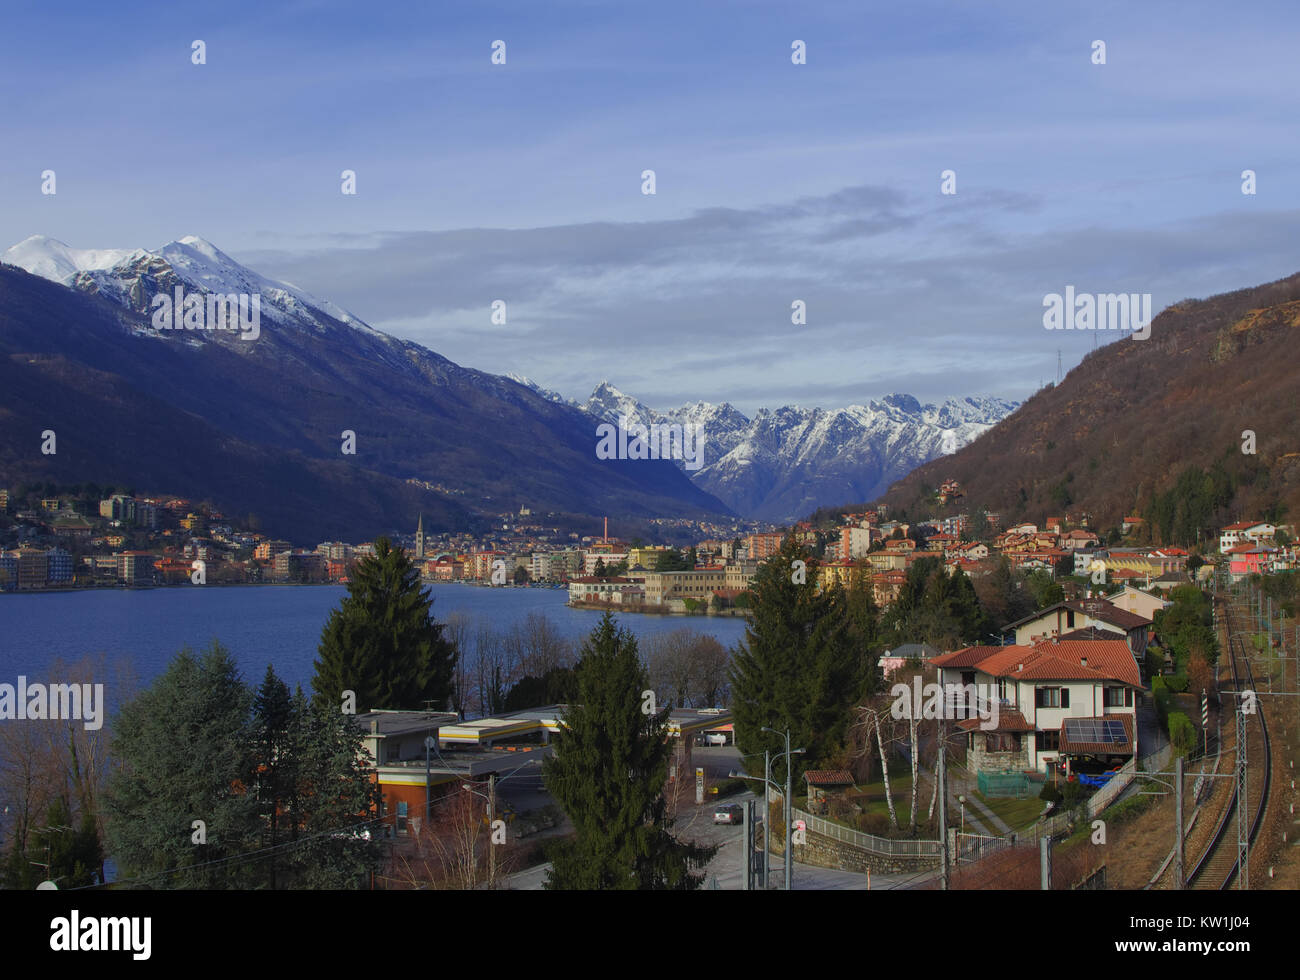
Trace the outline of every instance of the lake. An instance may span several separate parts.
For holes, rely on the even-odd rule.
[[[308,692],[322,629],[347,592],[343,586],[249,586],[245,587],[182,587],[139,590],[98,590],[0,595],[0,682],[13,684],[21,673],[31,681],[56,682],[63,679],[48,677],[48,665],[56,657],[68,662],[103,654],[111,670],[127,663],[140,683],[146,684],[161,673],[180,648],[204,649],[216,638],[231,651],[248,683],[259,684],[269,662],[291,688],[301,683]],[[488,618],[499,632],[534,611],[546,614],[564,636],[579,640],[589,634],[601,617],[600,611],[567,608],[567,590],[538,588],[490,588],[451,584],[429,584],[435,620],[443,621],[455,611],[475,619]],[[694,616],[656,616],[630,613],[617,616],[619,624],[641,639],[686,626],[714,636],[728,649],[744,636],[744,619]],[[112,674],[106,680],[110,714],[118,707]]]

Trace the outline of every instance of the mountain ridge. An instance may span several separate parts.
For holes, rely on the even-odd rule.
[[[301,290],[247,270],[201,239],[190,237],[156,250],[96,250],[84,269],[41,260],[29,238],[20,254],[7,250],[0,274],[0,342],[11,374],[2,410],[11,423],[0,438],[0,464],[9,478],[111,481],[218,500],[225,509],[256,511],[268,527],[280,521],[282,536],[305,538],[374,533],[408,525],[424,509],[431,527],[464,524],[470,500],[483,515],[530,506],[537,510],[594,516],[727,516],[728,509],[663,460],[599,460],[590,416],[544,400],[512,380],[462,367],[433,351],[375,330],[333,304],[345,323]],[[261,333],[254,341],[223,330],[161,331],[150,324],[151,299],[179,287],[188,291],[261,292]],[[58,417],[66,433],[99,431],[105,454],[82,454],[76,473],[63,457],[38,453],[36,435]],[[241,466],[252,476],[266,471],[251,462],[268,454],[284,455],[286,471],[254,494],[241,491],[236,477]],[[139,415],[147,411],[187,421],[176,440]],[[462,488],[455,500],[407,488],[409,478]],[[121,430],[134,438],[104,441],[102,422],[124,410]],[[356,455],[342,455],[343,432],[356,432]],[[285,479],[294,487],[294,505],[275,499]],[[18,257],[48,272],[40,277],[8,262]],[[200,471],[217,469],[216,463],[235,471],[204,481]],[[320,479],[331,494],[307,486]],[[58,389],[67,405],[52,400]]]
[[[1129,515],[1144,516],[1156,544],[1186,544],[1192,528],[1209,542],[1213,529],[1235,520],[1300,513],[1300,442],[1295,435],[1295,413],[1300,394],[1294,368],[1294,346],[1300,334],[1300,277],[1300,272],[1280,280],[1169,306],[1153,319],[1148,340],[1124,339],[1091,351],[1060,383],[1039,391],[998,425],[950,457],[918,467],[877,499],[896,511],[919,517],[935,509],[932,492],[947,477],[960,481],[966,495],[959,508],[999,511],[1003,521],[1041,520],[1048,514],[1089,511],[1094,527],[1110,528]]]
[[[699,400],[668,411],[655,410],[603,379],[584,402],[566,398],[521,375],[514,378],[546,398],[577,407],[599,419],[617,424],[621,417],[640,424],[699,424],[706,434],[705,464],[691,475],[695,482],[739,513],[768,520],[789,522],[819,507],[834,506],[882,492],[896,479],[919,464],[967,444],[1017,408],[1018,403],[987,397],[950,398],[938,405],[920,403],[914,396],[900,392],[835,409],[791,405],[760,409],[749,418],[726,402],[717,405]]]

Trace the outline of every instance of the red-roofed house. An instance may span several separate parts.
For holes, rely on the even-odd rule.
[[[968,738],[967,768],[975,772],[1052,772],[1059,766],[1068,770],[1105,771],[1137,754],[1136,702],[1143,687],[1140,672],[1124,640],[1050,640],[1030,646],[972,647],[934,658],[931,663],[939,669],[939,684],[961,686],[957,696],[968,706],[972,700],[983,716],[957,722]],[[997,699],[997,725],[990,725],[991,706],[985,699]]]
[[[1271,562],[1276,549],[1252,544],[1245,544],[1230,549],[1227,553],[1229,560],[1229,570],[1232,581],[1236,582],[1251,574],[1265,574],[1270,570]]]
[[[1120,608],[1102,599],[1086,599],[1058,603],[1002,628],[1006,631],[1015,631],[1017,644],[1031,644],[1042,639],[1049,639],[1077,629],[1092,626],[1109,630],[1126,639],[1135,661],[1139,661],[1145,653],[1151,619]]]
[[[1220,552],[1227,555],[1232,549],[1241,545],[1257,543],[1264,539],[1272,539],[1276,533],[1276,525],[1266,522],[1245,521],[1232,524],[1222,529],[1220,539]]]

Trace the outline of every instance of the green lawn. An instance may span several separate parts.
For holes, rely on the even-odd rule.
[[[985,797],[977,792],[973,794],[991,811],[995,814],[1013,830],[1019,830],[1034,823],[1046,804],[1035,795],[1025,799]],[[975,810],[976,819],[980,819],[980,813]],[[981,823],[988,823],[984,819]]]
[[[882,780],[872,783],[859,785],[858,790],[849,797],[850,801],[861,806],[864,814],[888,817],[889,810],[885,795],[884,784]],[[912,781],[909,773],[900,777],[891,776],[890,784],[895,810],[900,827],[906,828],[910,821],[910,798]],[[918,822],[924,824],[933,787],[922,780],[919,790],[918,809]],[[835,821],[851,827],[853,825],[842,821]]]

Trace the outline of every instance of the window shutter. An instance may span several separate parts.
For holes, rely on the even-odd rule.
[[[1060,706],[1063,708],[1069,708],[1069,691],[1068,687],[1062,687],[1060,690],[1061,694],[1060,699]]]

